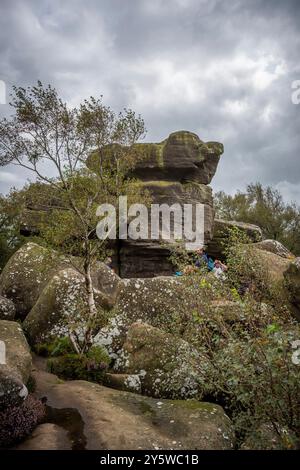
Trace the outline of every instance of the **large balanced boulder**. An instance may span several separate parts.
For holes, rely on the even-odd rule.
[[[203,142],[196,134],[186,131],[180,131],[170,134],[168,138],[159,143],[142,143],[135,146],[136,151],[143,156],[131,172],[131,176],[138,179],[143,189],[150,194],[152,204],[167,205],[179,204],[183,210],[185,204],[191,204],[195,213],[195,204],[202,204],[204,208],[204,242],[207,243],[211,240],[214,215],[212,191],[209,185],[216,171],[220,157],[223,152],[223,145],[216,142]],[[133,278],[158,276],[170,274],[175,270],[169,260],[170,254],[167,244],[175,241],[171,238],[163,241],[166,246],[149,238],[137,240],[121,240],[117,248],[118,254],[120,277],[125,278]],[[87,164],[91,170],[98,171],[100,156],[95,152],[87,159]],[[102,161],[110,161],[115,145],[109,145],[103,149],[101,155]]]
[[[13,302],[5,297],[1,296],[0,297],[0,320],[14,320],[15,314],[16,314],[16,310]]]
[[[125,342],[121,350],[115,363],[115,370],[130,374],[136,374],[140,376],[142,388],[142,393],[148,395],[155,397],[185,399],[193,397],[199,398],[202,395],[201,386],[204,382],[205,376],[205,368],[206,358],[202,357],[196,350],[185,341],[180,338],[165,332],[159,329],[143,323],[135,323],[129,328]]]
[[[67,335],[71,329],[75,329],[79,335],[83,334],[88,316],[84,278],[76,269],[70,268],[62,269],[53,275],[40,294],[36,302],[24,321],[23,326],[31,343],[34,344],[48,342],[58,337],[62,337]],[[95,301],[99,311],[99,318],[102,314],[105,321],[105,311],[112,307],[112,302],[110,298],[101,291],[94,289]]]
[[[232,229],[237,229],[243,233],[248,237],[250,242],[254,243],[262,240],[262,231],[258,226],[251,224],[240,222],[223,220],[221,219],[214,219],[213,232],[212,240],[208,243],[207,250],[208,254],[216,258],[224,260],[225,258],[225,251],[228,241],[229,236]]]
[[[154,181],[163,180],[165,181],[194,182],[206,185],[210,183],[216,171],[221,156],[224,150],[223,145],[217,142],[204,142],[194,133],[187,131],[177,131],[170,134],[168,138],[159,143],[146,143],[136,144],[135,148],[143,157],[137,164],[132,173],[136,177],[142,180]],[[95,152],[87,159],[87,165],[92,169],[97,170],[99,166],[99,155]],[[108,146],[102,150],[102,159],[109,159],[111,155],[112,146]]]
[[[30,376],[32,363],[30,350],[20,325],[16,322],[1,320],[0,323],[0,409],[12,406],[18,406],[27,396],[27,391],[26,384]]]

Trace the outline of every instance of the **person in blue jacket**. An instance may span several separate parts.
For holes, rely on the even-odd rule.
[[[195,263],[195,266],[199,268],[200,267],[206,265],[206,266],[208,269],[208,271],[212,271],[214,268],[214,260],[206,254],[203,248],[199,248],[197,251],[197,257],[198,257]]]

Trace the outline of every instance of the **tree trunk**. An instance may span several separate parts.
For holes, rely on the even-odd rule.
[[[90,261],[86,261],[84,267],[85,276],[85,280],[87,296],[87,300],[89,313],[87,325],[87,329],[85,335],[84,350],[82,351],[83,353],[91,346],[92,340],[93,321],[97,315],[97,308],[95,302],[92,280],[91,275],[91,266]]]

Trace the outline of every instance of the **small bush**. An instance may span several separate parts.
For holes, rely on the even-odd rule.
[[[70,354],[74,353],[74,348],[69,338],[68,337],[64,337],[62,338],[58,338],[51,343],[41,343],[34,346],[34,349],[37,354],[44,357],[55,357],[60,356],[66,354]]]
[[[34,429],[43,419],[45,415],[45,408],[41,401],[30,395],[29,395],[25,401],[19,407],[11,407],[0,413],[0,448],[6,448],[17,443],[29,435]]]
[[[300,337],[300,329],[298,325],[287,329],[274,325],[268,327],[258,333],[256,337],[237,338],[232,332],[223,348],[212,354],[206,377],[207,393],[222,401],[232,417],[240,442],[249,435],[257,448],[261,448],[262,444],[259,439],[262,434],[257,431],[267,422],[277,439],[279,444],[282,448],[295,447],[300,444],[300,372],[299,365],[293,363],[292,358],[293,351],[291,344]],[[294,442],[289,436],[295,436]]]
[[[101,383],[103,382],[104,374],[108,367],[110,362],[109,356],[105,350],[98,346],[93,346],[86,355],[72,354],[68,354],[58,357],[49,358],[47,362],[47,367],[49,371],[64,379],[73,380],[86,380]]]

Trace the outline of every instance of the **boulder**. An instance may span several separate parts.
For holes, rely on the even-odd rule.
[[[184,204],[192,204],[194,208],[197,203],[204,204],[204,242],[207,243],[211,240],[214,215],[212,196],[212,190],[208,185],[215,174],[220,157],[223,152],[223,145],[216,142],[203,142],[196,134],[186,131],[173,132],[166,140],[159,143],[136,144],[135,148],[143,157],[130,174],[139,180],[142,187],[150,193],[153,204],[166,204],[170,205],[178,203],[183,208]],[[169,275],[175,270],[169,260],[170,250],[166,244],[175,242],[171,239],[163,242],[163,244],[155,240],[143,239],[141,240],[121,240],[117,249],[119,253],[119,271],[122,278],[133,278]],[[98,169],[99,155],[95,151],[87,160],[87,166],[95,171]],[[114,145],[103,148],[102,159],[109,161]]]
[[[281,243],[279,241],[270,239],[267,239],[260,242],[258,242],[254,244],[255,248],[264,251],[270,252],[276,254],[276,255],[286,259],[292,260],[295,258],[293,254]]]
[[[253,247],[257,259],[261,265],[261,266],[265,268],[269,276],[272,283],[276,284],[281,283],[284,279],[284,274],[291,262],[291,261],[268,251],[265,251],[255,248],[255,244]]]
[[[132,173],[134,177],[143,180],[156,181],[160,180],[184,182],[194,182],[202,184],[210,184],[215,173],[221,156],[224,150],[223,145],[217,142],[204,142],[194,133],[187,131],[178,131],[170,134],[168,138],[159,143],[146,143],[136,144],[135,148],[139,153],[143,155],[143,159],[138,162]],[[87,164],[89,168],[97,171],[99,158],[96,151],[87,159]],[[102,153],[102,158],[109,160],[112,146],[107,146]]]
[[[79,272],[72,268],[66,268],[59,271],[53,275],[40,294],[36,302],[23,323],[23,327],[31,343],[34,344],[48,342],[58,337],[62,337],[68,335],[69,329],[74,327],[79,334],[84,332],[85,326],[84,318],[87,311],[84,278]],[[106,316],[105,310],[109,310],[112,306],[111,299],[100,291],[94,289],[96,304],[99,310],[99,318],[103,315],[102,322],[105,320]]]
[[[114,302],[119,292],[121,279],[114,271],[103,262],[97,261],[92,268],[92,279],[93,285],[96,290],[101,291],[105,295],[110,298],[110,302]]]
[[[175,243],[174,237],[170,239],[150,240],[150,225],[148,231],[149,235],[149,239],[130,240],[120,240],[120,276],[123,278],[151,277],[165,275],[169,275],[174,272],[174,268],[169,260],[170,254],[169,244]],[[142,187],[150,193],[153,204],[166,204],[170,206],[174,204],[179,204],[182,209],[182,215],[185,204],[190,204],[194,207],[193,218],[193,225],[195,222],[195,207],[198,202],[204,205],[204,242],[208,242],[212,237],[212,230],[214,214],[212,195],[212,191],[210,187],[203,184],[190,182],[185,184],[173,181],[142,181]],[[171,219],[171,235],[173,230],[174,224]],[[162,237],[162,230],[160,230],[160,237]]]
[[[150,324],[156,327],[161,328],[168,332],[178,334],[184,322],[187,321],[184,316],[184,312],[188,307],[188,300],[186,292],[181,287],[181,282],[178,278],[172,277],[155,277],[157,278],[139,279],[124,279],[121,284],[119,294],[114,309],[114,313],[108,322],[107,326],[102,329],[95,338],[95,343],[106,347],[112,356],[120,349],[124,342],[128,329],[132,323],[139,321]]]
[[[109,387],[119,390],[128,391],[138,393],[142,393],[141,382],[140,376],[137,374],[124,374],[106,373],[103,380],[103,384]]]
[[[40,372],[35,372],[35,377],[40,396],[47,396],[47,404],[53,412],[51,421],[53,422],[65,412],[76,409],[84,425],[79,437],[74,435],[73,449],[84,441],[86,450],[94,450],[105,449],[109,450],[168,449],[200,449],[211,450],[232,449],[236,443],[231,422],[220,406],[214,404],[193,400],[159,400],[128,392],[111,389],[100,385],[84,381],[70,381],[58,384],[55,380],[45,382],[42,377],[42,385],[39,379]],[[58,445],[57,449],[64,448],[65,444],[63,440]],[[30,450],[30,439],[26,443],[26,448]]]
[[[237,228],[248,236],[251,242],[258,242],[262,240],[262,231],[258,226],[241,222],[231,221],[227,221],[220,219],[214,219],[213,232],[212,240],[208,243],[207,248],[207,252],[212,256],[218,259],[224,260],[225,258],[224,249],[228,238],[229,230],[233,228]]]
[[[55,250],[47,249],[35,243],[29,242],[21,247],[10,259],[4,268],[0,276],[0,294],[12,300],[16,307],[17,318],[25,319],[27,315],[36,303],[40,295],[44,290],[54,275],[58,274],[60,270],[71,269],[75,272],[74,266],[79,266],[81,259],[76,257],[69,258],[61,256]],[[117,296],[120,279],[111,269],[99,260],[93,267],[92,272],[92,278],[95,289],[103,293],[103,296],[110,297],[112,303]],[[78,276],[82,276],[78,272]]]
[[[0,323],[0,409],[21,404],[23,400],[27,397],[28,392],[25,384],[27,383],[30,376],[32,363],[30,350],[20,325],[16,322],[1,320]]]
[[[285,284],[288,291],[291,304],[294,313],[298,320],[300,320],[300,258],[298,257],[292,262],[288,264],[287,268],[284,273]]]
[[[126,340],[115,362],[114,368],[118,371],[124,372],[128,374],[136,374],[140,377],[142,388],[142,393],[150,396],[162,398],[183,399],[194,397],[201,398],[202,394],[201,388],[205,378],[205,370],[206,358],[202,357],[196,350],[185,341],[180,338],[165,332],[159,329],[143,323],[134,323],[129,329],[127,335]]]
[[[122,280],[118,297],[107,325],[99,331],[95,338],[95,343],[106,347],[113,359],[124,343],[129,327],[137,321],[156,327],[168,333],[183,337],[188,329],[190,335],[189,342],[195,337],[195,324],[193,313],[196,309],[208,314],[211,310],[211,302],[230,299],[232,295],[229,289],[210,272],[205,276],[195,277],[191,281],[185,277],[165,277],[129,279]],[[226,309],[218,309],[224,317],[239,318],[240,307],[235,303],[226,304]],[[199,282],[203,282],[204,289],[199,291]],[[203,300],[204,291],[206,296]]]
[[[24,245],[9,259],[0,276],[0,294],[10,299],[14,302],[16,309],[16,313],[18,318],[24,319],[35,303],[48,280],[56,271],[62,262],[57,253],[31,242]]]
[[[15,314],[16,314],[16,310],[13,302],[5,297],[1,296],[0,297],[0,320],[14,320]]]

